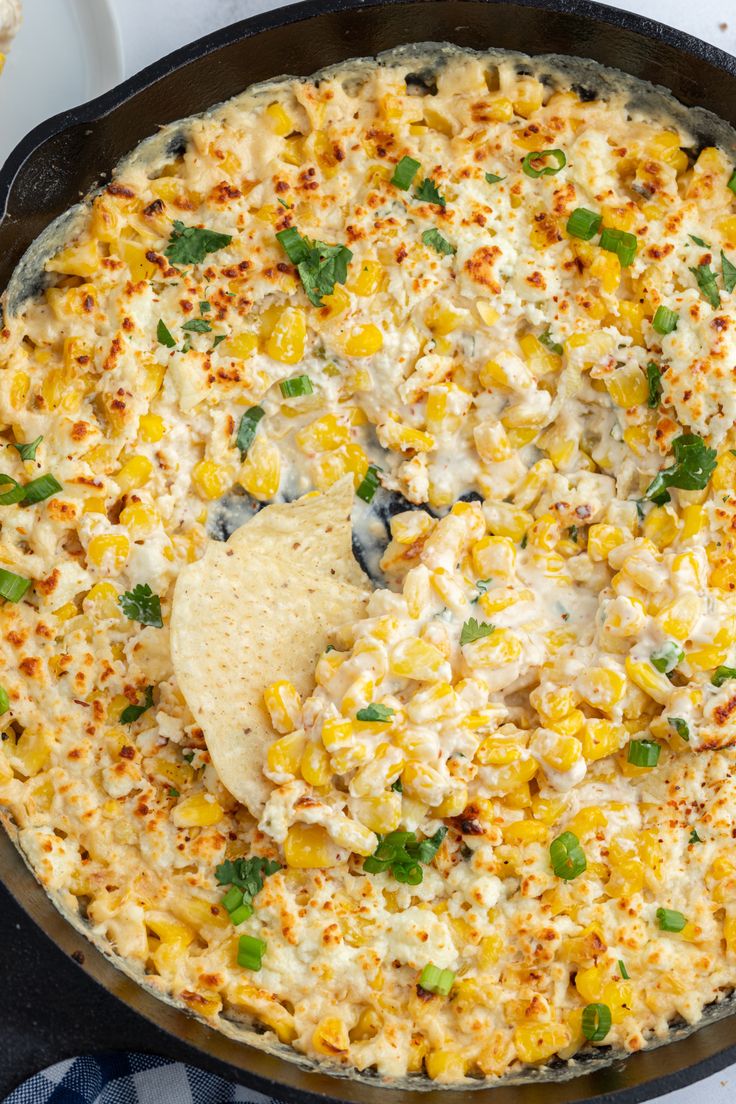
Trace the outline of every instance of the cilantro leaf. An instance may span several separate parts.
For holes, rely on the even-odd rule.
[[[220,250],[231,242],[233,236],[216,232],[205,228],[187,227],[179,220],[175,220],[169,243],[164,251],[167,258],[174,264],[197,264],[202,262],[207,254]]]
[[[456,253],[456,247],[451,244],[435,227],[422,233],[422,240],[424,244],[432,248],[440,255],[451,255]]]
[[[708,447],[700,436],[693,434],[683,434],[673,440],[674,463],[658,473],[647,488],[644,497],[653,501],[660,506],[669,500],[668,488],[674,487],[686,490],[700,490],[705,489],[716,467],[717,454],[716,450]]]
[[[704,297],[714,309],[720,308],[721,304],[720,294],[717,286],[715,273],[708,264],[702,264],[696,267],[689,267],[695,277],[701,292]]]
[[[13,447],[17,450],[22,461],[34,460],[38,446],[43,441],[43,436],[39,436],[33,441],[29,443],[13,443]]]
[[[132,724],[149,709],[153,706],[153,686],[149,686],[145,688],[144,702],[139,705],[129,705],[121,712],[119,720],[123,724]]]
[[[226,339],[227,335],[225,334],[219,334],[214,337],[212,347],[214,349],[222,342]]]
[[[356,718],[362,721],[371,722],[390,723],[396,711],[392,708],[378,703],[372,703],[356,712]]]
[[[694,235],[688,235],[693,243],[698,246],[706,249],[710,249],[710,245],[701,238]]]
[[[736,286],[736,266],[728,259],[722,250],[721,255],[722,273],[725,291],[730,294]]]
[[[440,193],[436,185],[432,179],[427,177],[422,182],[415,190],[413,194],[415,199],[442,207],[446,207],[446,200]]]
[[[143,625],[159,628],[163,627],[160,600],[159,596],[153,593],[149,585],[145,584],[137,584],[132,591],[124,592],[118,599],[118,603],[128,619],[137,621]]]
[[[296,267],[306,294],[312,304],[321,307],[323,296],[332,294],[336,283],[345,284],[347,277],[348,265],[354,255],[346,246],[315,241],[302,236],[296,228],[292,227],[275,234],[291,261]]]
[[[492,634],[495,629],[493,624],[485,622],[479,622],[474,618],[469,618],[462,626],[460,637],[460,642],[461,646],[486,637]]]
[[[660,370],[655,362],[651,361],[646,365],[646,372],[649,392],[647,405],[652,409],[657,408],[661,400],[663,390],[661,380],[662,375]]]
[[[702,843],[703,841],[699,835],[696,829],[692,828],[690,833],[689,840],[688,839],[689,844]]]
[[[176,341],[163,320],[159,319],[157,327],[157,339],[159,343],[169,348],[173,348],[176,344]]]
[[[507,177],[501,176],[486,171],[485,176],[486,183],[493,184],[503,181]]]
[[[190,320],[182,325],[182,329],[189,332],[202,333],[211,332],[212,328],[210,322],[205,319],[200,318],[196,318]]]

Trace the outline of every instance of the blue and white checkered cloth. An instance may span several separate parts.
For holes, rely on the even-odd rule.
[[[106,1053],[64,1060],[28,1079],[7,1097],[4,1104],[235,1104],[242,1101],[248,1104],[279,1104],[271,1098],[232,1084],[215,1075],[185,1064],[150,1055],[135,1053]]]

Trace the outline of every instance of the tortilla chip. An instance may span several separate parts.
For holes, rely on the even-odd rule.
[[[261,771],[269,744],[277,737],[263,703],[263,691],[276,679],[289,679],[305,697],[313,690],[315,662],[328,644],[331,629],[363,617],[370,588],[364,575],[358,587],[341,575],[341,562],[324,556],[324,541],[333,549],[349,547],[351,524],[340,493],[267,507],[224,543],[212,541],[204,557],[183,569],[175,586],[171,622],[171,651],[178,684],[204,736],[212,761],[223,785],[256,816],[260,814],[273,786]],[[314,519],[318,537],[313,536],[306,519]],[[342,518],[334,524],[329,518],[336,510]],[[289,510],[299,517],[299,524],[289,521]]]
[[[354,496],[353,476],[345,475],[324,493],[307,495],[293,502],[273,504],[264,508],[245,524],[234,531],[228,543],[234,546],[246,545],[253,550],[283,556],[285,546],[290,546],[290,555],[299,560],[307,570],[328,569],[357,587],[367,586],[367,578],[353,556],[351,514]]]

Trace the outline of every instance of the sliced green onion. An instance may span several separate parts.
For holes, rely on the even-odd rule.
[[[650,654],[650,661],[653,667],[660,673],[668,674],[675,669],[684,657],[684,651],[675,641],[668,641],[660,649]]]
[[[0,505],[7,505],[16,504],[22,502],[25,496],[25,488],[16,480],[12,476],[5,474],[0,474],[0,487],[9,487],[0,494]]]
[[[257,971],[261,969],[262,965],[262,958],[267,948],[267,944],[263,941],[255,937],[247,935],[242,935],[239,940],[237,959],[238,965],[246,969]]]
[[[418,984],[427,992],[443,996],[448,996],[455,981],[455,972],[448,969],[442,969],[429,962],[421,972]]]
[[[261,420],[265,415],[265,411],[259,406],[252,406],[242,415],[238,430],[236,441],[236,445],[239,449],[241,454],[241,459],[244,459],[255,437],[258,425]]]
[[[687,921],[685,916],[681,912],[659,907],[656,912],[656,917],[660,930],[668,932],[680,932],[685,928]]]
[[[31,505],[42,501],[62,491],[62,486],[52,474],[46,474],[27,483],[24,488],[25,493],[22,501],[25,504]]]
[[[585,1007],[582,1014],[581,1025],[582,1032],[590,1042],[599,1042],[603,1040],[610,1030],[612,1023],[611,1009],[606,1005],[601,1003],[592,1003]]]
[[[735,170],[728,182],[727,187],[736,195],[736,172]]]
[[[572,880],[584,872],[587,867],[587,863],[585,855],[578,838],[573,832],[565,831],[550,844],[550,857],[553,870],[556,875],[564,880]]]
[[[486,183],[493,184],[503,181],[507,177],[501,176],[486,171],[485,176]]]
[[[617,254],[622,267],[629,267],[633,262],[637,253],[638,239],[634,234],[615,228],[604,227],[601,233],[599,244],[603,249]]]
[[[283,397],[288,398],[304,396],[313,393],[313,387],[309,376],[305,375],[300,375],[280,382],[280,388]]]
[[[628,754],[628,762],[637,767],[650,768],[656,766],[660,756],[661,748],[660,744],[655,741],[647,740],[632,740],[629,745]]]
[[[689,743],[690,735],[690,731],[689,726],[684,719],[675,717],[668,717],[668,722],[680,738]]]
[[[395,168],[392,176],[389,182],[402,190],[408,190],[420,166],[420,162],[408,156],[403,156]]]
[[[652,325],[656,332],[662,335],[666,335],[676,330],[679,319],[678,313],[664,306],[659,306],[656,311],[652,321]]]
[[[371,503],[380,484],[379,472],[382,470],[374,465],[370,465],[356,491],[357,496],[367,503]]]
[[[242,923],[253,915],[253,906],[249,903],[244,901],[241,905],[229,912],[232,924],[236,926]]]
[[[25,594],[31,586],[30,580],[6,570],[0,567],[0,597],[10,602],[18,602]]]
[[[532,151],[525,156],[522,163],[523,172],[528,176],[535,179],[542,176],[555,175],[564,168],[567,162],[566,156],[561,149],[548,149],[540,151]],[[547,158],[553,158],[555,165],[543,165]],[[543,163],[541,168],[533,167],[539,163]]]
[[[243,891],[236,886],[231,885],[227,892],[221,899],[221,903],[225,910],[229,913],[242,905],[243,901]]]
[[[719,688],[726,680],[736,678],[736,668],[728,667],[729,666],[719,665],[715,670],[711,678],[711,684]]]
[[[621,978],[624,980],[630,980],[630,976],[623,960],[618,960],[618,966]]]
[[[4,714],[9,711],[10,705],[8,693],[4,687],[0,686],[0,715]]]
[[[377,703],[373,703],[357,711],[356,718],[361,721],[379,723],[390,723],[393,717],[395,712],[393,708]]]
[[[602,222],[602,215],[582,207],[574,210],[568,218],[566,229],[570,235],[586,241],[590,240],[600,229]]]

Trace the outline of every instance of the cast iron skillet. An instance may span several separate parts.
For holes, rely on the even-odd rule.
[[[305,75],[351,57],[371,55],[404,43],[442,40],[474,48],[500,47],[535,54],[552,52],[586,57],[670,89],[686,106],[702,106],[736,126],[736,60],[713,47],[656,22],[585,0],[310,0],[226,28],[168,56],[97,100],[39,125],[19,144],[0,173],[0,289],[4,288],[24,250],[50,222],[101,181],[120,158],[161,125],[203,110],[241,91],[248,84],[283,74]],[[228,1039],[148,994],[116,969],[61,918],[23,864],[10,839],[0,831],[0,876],[19,902],[64,953],[83,952],[85,970],[109,992],[192,1047],[191,1061],[269,1095],[286,1096],[297,1104],[342,1100],[364,1104],[415,1104],[417,1094],[314,1073]],[[565,1104],[635,1104],[705,1077],[736,1060],[736,1016],[707,1024],[693,1035],[565,1081],[528,1083],[473,1090],[429,1090],[419,1099],[431,1104]]]

